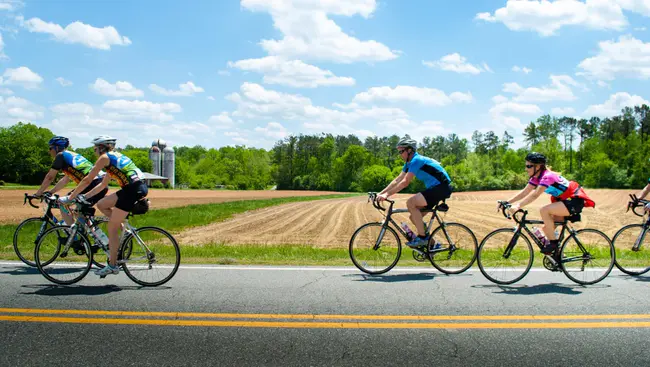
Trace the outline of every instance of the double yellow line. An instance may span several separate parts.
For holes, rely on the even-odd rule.
[[[110,311],[88,310],[0,308],[0,321],[20,322],[90,324],[137,325],[223,327],[290,328],[366,329],[560,329],[605,328],[643,328],[650,327],[650,314],[592,315],[422,315],[329,315],[303,314],[248,314],[226,313]]]

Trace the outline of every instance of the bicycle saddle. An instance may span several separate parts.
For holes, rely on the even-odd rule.
[[[449,210],[449,206],[445,203],[444,202],[439,204],[436,207],[437,210],[441,212],[447,212]]]
[[[581,221],[581,214],[577,214],[573,215],[565,217],[565,220],[572,222],[572,223]]]

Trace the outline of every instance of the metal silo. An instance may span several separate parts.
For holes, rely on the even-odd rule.
[[[163,149],[163,163],[162,176],[167,177],[169,182],[170,188],[174,188],[175,184],[175,153],[172,147],[167,147]]]
[[[149,157],[152,162],[152,174],[160,176],[161,174],[161,151],[159,147],[153,144],[149,152]]]

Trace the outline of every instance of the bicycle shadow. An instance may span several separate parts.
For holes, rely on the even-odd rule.
[[[0,274],[19,275],[31,275],[40,274],[40,273],[37,268],[24,265],[19,265],[15,266],[7,267],[0,268]]]
[[[540,284],[531,286],[527,285],[517,285],[513,286],[501,285],[474,285],[473,288],[479,288],[494,289],[494,294],[519,295],[528,295],[551,294],[580,295],[583,292],[578,290],[587,288],[586,286],[576,285],[567,285],[556,283],[549,283],[547,284]],[[596,286],[592,285],[588,288],[607,288],[612,287],[609,285],[598,285]]]
[[[74,285],[70,286],[64,286],[48,284],[42,284],[38,285],[23,285],[22,288],[35,289],[33,292],[20,292],[20,294],[29,295],[56,296],[70,296],[79,295],[98,296],[122,291],[145,290],[164,290],[171,289],[171,287],[161,286],[156,287],[132,286],[119,286],[111,284],[107,285],[93,286]]]
[[[405,274],[393,274],[389,275],[383,274],[378,275],[362,274],[348,274],[343,277],[352,277],[352,281],[375,282],[381,282],[386,283],[397,282],[416,281],[420,281],[431,280],[441,275],[432,273],[407,273]]]

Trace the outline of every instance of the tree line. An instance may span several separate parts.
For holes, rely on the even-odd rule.
[[[469,140],[455,135],[425,137],[419,143],[418,152],[441,162],[451,176],[455,191],[518,189],[523,188],[528,179],[523,171],[524,159],[529,150],[545,153],[553,170],[590,188],[639,188],[646,184],[650,175],[650,108],[646,105],[624,108],[619,115],[603,119],[596,117],[581,119],[544,115],[529,123],[524,130],[525,147],[515,148],[513,137],[507,132],[502,133],[474,131]],[[371,136],[362,140],[354,135],[317,134],[313,135],[293,135],[279,141],[269,150],[240,146],[219,148],[191,147],[174,147],[176,155],[176,182],[179,187],[197,189],[210,189],[220,185],[233,189],[266,189],[275,185],[279,189],[349,191],[374,191],[382,189],[401,171],[403,163],[394,149],[401,136]],[[39,184],[52,163],[46,142],[54,135],[50,130],[28,123],[20,123],[0,129],[0,180],[25,184]],[[151,172],[152,164],[148,157],[149,147],[127,146],[119,150],[130,158],[144,171]],[[92,161],[96,159],[91,147],[80,148],[70,147]],[[417,180],[404,191],[417,192],[424,188],[423,183]]]

